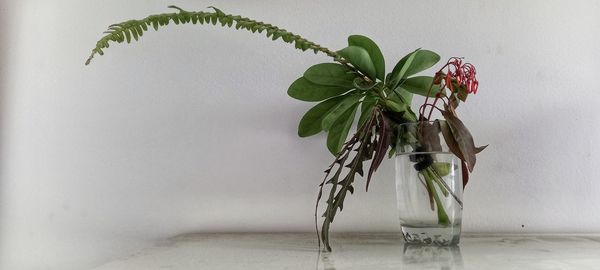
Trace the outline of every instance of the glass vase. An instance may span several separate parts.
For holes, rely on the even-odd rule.
[[[399,140],[396,145],[396,158],[395,156],[397,202],[400,224],[403,235],[407,243],[434,245],[454,245],[459,243],[461,230],[462,210],[462,197],[463,185],[461,160],[449,151],[440,128],[447,124],[441,120],[428,122],[412,122],[399,125],[397,132]]]

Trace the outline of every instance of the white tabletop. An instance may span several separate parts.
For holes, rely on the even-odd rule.
[[[463,235],[460,245],[452,247],[441,247],[405,245],[398,234],[338,234],[333,236],[333,253],[318,252],[315,233],[285,233],[259,234],[241,233],[239,234],[192,234],[176,237],[156,246],[101,266],[95,270],[196,270],[209,269],[213,270],[260,269],[326,269],[330,270],[359,269],[469,269],[476,270],[497,269],[600,269],[600,235]]]

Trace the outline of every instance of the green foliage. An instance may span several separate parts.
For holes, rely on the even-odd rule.
[[[352,65],[367,76],[374,82],[376,77],[376,72],[374,64],[371,59],[369,53],[364,48],[356,46],[349,46],[337,52],[341,56],[345,59],[349,61]]]
[[[413,52],[407,55],[400,60],[394,68],[390,75],[390,79],[389,84],[393,90],[403,79],[425,70],[433,66],[440,60],[440,56],[434,52],[427,50],[418,49]]]
[[[351,69],[346,66],[340,64],[332,63],[322,63],[313,66],[306,70],[304,74],[304,77],[313,83],[325,86],[337,86],[346,88],[350,89],[354,88],[353,82],[356,76],[356,75]]]
[[[292,83],[287,92],[289,96],[299,100],[306,101],[320,101],[336,96],[343,94],[347,92],[352,89],[352,86],[345,85],[334,86],[320,85],[312,82],[305,77],[301,77]]]
[[[306,137],[318,134],[322,131],[322,122],[325,117],[332,108],[339,104],[340,101],[346,97],[344,96],[340,96],[323,101],[318,104],[305,113],[301,120],[299,124],[298,131],[298,135],[301,137]]]
[[[427,76],[416,76],[407,79],[402,82],[398,87],[411,93],[420,95],[425,96],[434,97],[440,90],[439,85],[433,85],[433,77]]]
[[[195,12],[187,11],[175,6],[168,7],[176,9],[180,12],[174,13],[167,13],[152,15],[140,20],[130,20],[120,23],[110,25],[104,37],[97,41],[96,46],[87,60],[85,65],[88,65],[96,54],[104,55],[104,49],[108,48],[111,42],[123,43],[124,42],[130,43],[133,39],[137,41],[151,27],[156,30],[171,23],[177,24],[206,24],[219,25],[225,27],[234,27],[237,29],[242,29],[256,33],[264,33],[273,40],[280,39],[287,43],[294,44],[295,48],[299,49],[303,51],[310,50],[316,54],[320,52],[332,57],[336,60],[343,62],[343,60],[334,52],[302,37],[286,30],[269,24],[237,15],[226,14],[217,8],[211,7],[215,12]]]
[[[397,102],[391,99],[388,99],[384,101],[385,107],[394,112],[403,112],[409,109],[407,105],[408,104]]]
[[[337,118],[331,127],[328,131],[327,144],[328,149],[333,155],[337,155],[340,151],[348,135],[350,129],[354,121],[355,115],[358,106],[357,102],[350,106],[344,113]],[[332,115],[331,113],[327,116]]]
[[[358,128],[362,127],[367,120],[368,120],[372,113],[377,102],[376,98],[373,96],[366,96],[364,100],[362,101],[361,106],[361,113],[357,124],[357,128]]]
[[[279,27],[237,15],[226,14],[213,6],[211,12],[197,12],[187,11],[175,6],[169,6],[178,12],[152,15],[140,20],[132,20],[110,25],[104,36],[99,40],[86,62],[87,66],[96,54],[103,55],[110,44],[137,41],[151,28],[155,30],[170,24],[209,24],[261,33],[274,40],[281,40],[303,51],[325,54],[339,63],[323,63],[312,66],[305,71],[302,76],[291,84],[287,92],[289,96],[302,101],[320,102],[305,113],[298,126],[298,136],[303,137],[311,136],[324,131],[328,132],[327,148],[336,158],[327,171],[320,188],[315,211],[319,211],[318,206],[325,184],[330,186],[320,237],[327,249],[331,250],[329,243],[329,228],[338,210],[342,210],[346,194],[354,192],[355,175],[364,176],[363,162],[371,161],[366,178],[366,188],[391,147],[390,156],[394,153],[393,146],[399,140],[396,130],[398,124],[418,120],[417,116],[410,108],[413,94],[433,96],[442,90],[439,85],[434,85],[432,77],[422,76],[410,77],[433,66],[441,57],[432,51],[417,49],[401,59],[386,77],[384,56],[374,41],[365,36],[355,35],[348,37],[348,47],[335,52]],[[442,126],[442,132],[450,147],[463,161],[463,171],[472,170],[475,163],[475,154],[484,149],[474,146],[472,138],[462,123],[454,115],[447,112],[443,115],[449,124]],[[429,188],[442,183],[436,180],[436,176],[448,174],[450,170],[448,163],[435,163],[424,174]],[[468,90],[458,83],[454,88],[459,90],[452,97],[450,107],[455,109],[459,101],[466,101]],[[356,132],[347,139],[360,106]],[[432,193],[439,202],[434,189]]]
[[[383,55],[381,51],[375,42],[365,36],[359,35],[353,35],[348,37],[348,42],[349,46],[357,46],[362,48],[367,51],[376,71],[376,76],[379,80],[384,81],[385,73],[385,63]]]
[[[349,95],[339,102],[335,107],[330,110],[324,118],[322,122],[322,129],[328,131],[339,118],[348,110],[354,107],[354,105],[358,103],[362,96],[358,95]],[[354,118],[351,119],[354,120]]]

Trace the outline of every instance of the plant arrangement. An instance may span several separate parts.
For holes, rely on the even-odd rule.
[[[439,129],[451,151],[462,161],[463,181],[465,186],[476,162],[476,156],[484,147],[476,147],[469,131],[457,116],[456,109],[469,95],[477,93],[478,83],[474,66],[456,57],[451,58],[432,76],[414,76],[438,63],[440,56],[431,50],[416,49],[398,61],[391,72],[387,73],[383,54],[375,42],[365,36],[353,35],[348,37],[348,46],[340,50],[333,51],[279,27],[237,15],[230,15],[212,6],[210,12],[197,12],[187,11],[175,6],[169,6],[178,12],[152,15],[140,20],[132,20],[110,25],[102,38],[98,42],[86,62],[87,66],[96,54],[102,55],[111,42],[121,43],[139,39],[151,28],[156,29],[171,24],[212,24],[266,34],[266,37],[294,45],[299,50],[327,54],[334,62],[316,64],[308,68],[301,77],[293,82],[286,93],[293,98],[303,101],[318,103],[306,112],[299,122],[298,131],[299,137],[307,137],[323,132],[327,133],[327,148],[335,157],[325,172],[325,176],[320,184],[315,209],[315,223],[320,242],[331,252],[329,232],[331,224],[338,211],[342,211],[346,195],[354,192],[356,175],[367,178],[365,185],[367,192],[374,174],[387,156],[393,157],[396,145],[411,144],[422,150],[435,150],[440,148],[439,143],[428,139],[434,137],[433,125]],[[414,167],[424,179],[423,183],[431,190],[436,184],[445,197],[452,195],[449,188],[439,179],[449,171],[448,164],[437,162],[427,154],[411,155]],[[419,121],[419,128],[411,133],[401,135],[397,130],[399,124]],[[321,229],[318,228],[319,203],[324,195],[327,199]],[[413,95],[425,96],[425,102],[414,111],[411,107]],[[439,204],[437,210],[440,225],[448,222],[448,218]],[[430,192],[431,209],[435,210],[439,196]],[[435,111],[441,113],[445,121],[430,119]],[[356,130],[350,137],[349,133],[356,121]]]

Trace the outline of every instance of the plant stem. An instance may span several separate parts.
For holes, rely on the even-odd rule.
[[[434,199],[436,205],[438,218],[438,224],[443,225],[449,225],[450,221],[448,216],[444,208],[441,200],[438,195],[437,191],[433,183],[434,179],[433,175],[428,171],[426,169],[423,174],[428,188]]]
[[[440,190],[444,196],[444,197],[448,197],[449,193],[449,191],[443,183],[442,184],[443,180],[435,171],[435,168],[434,168],[431,166],[426,169],[427,173],[431,176],[440,189]]]

